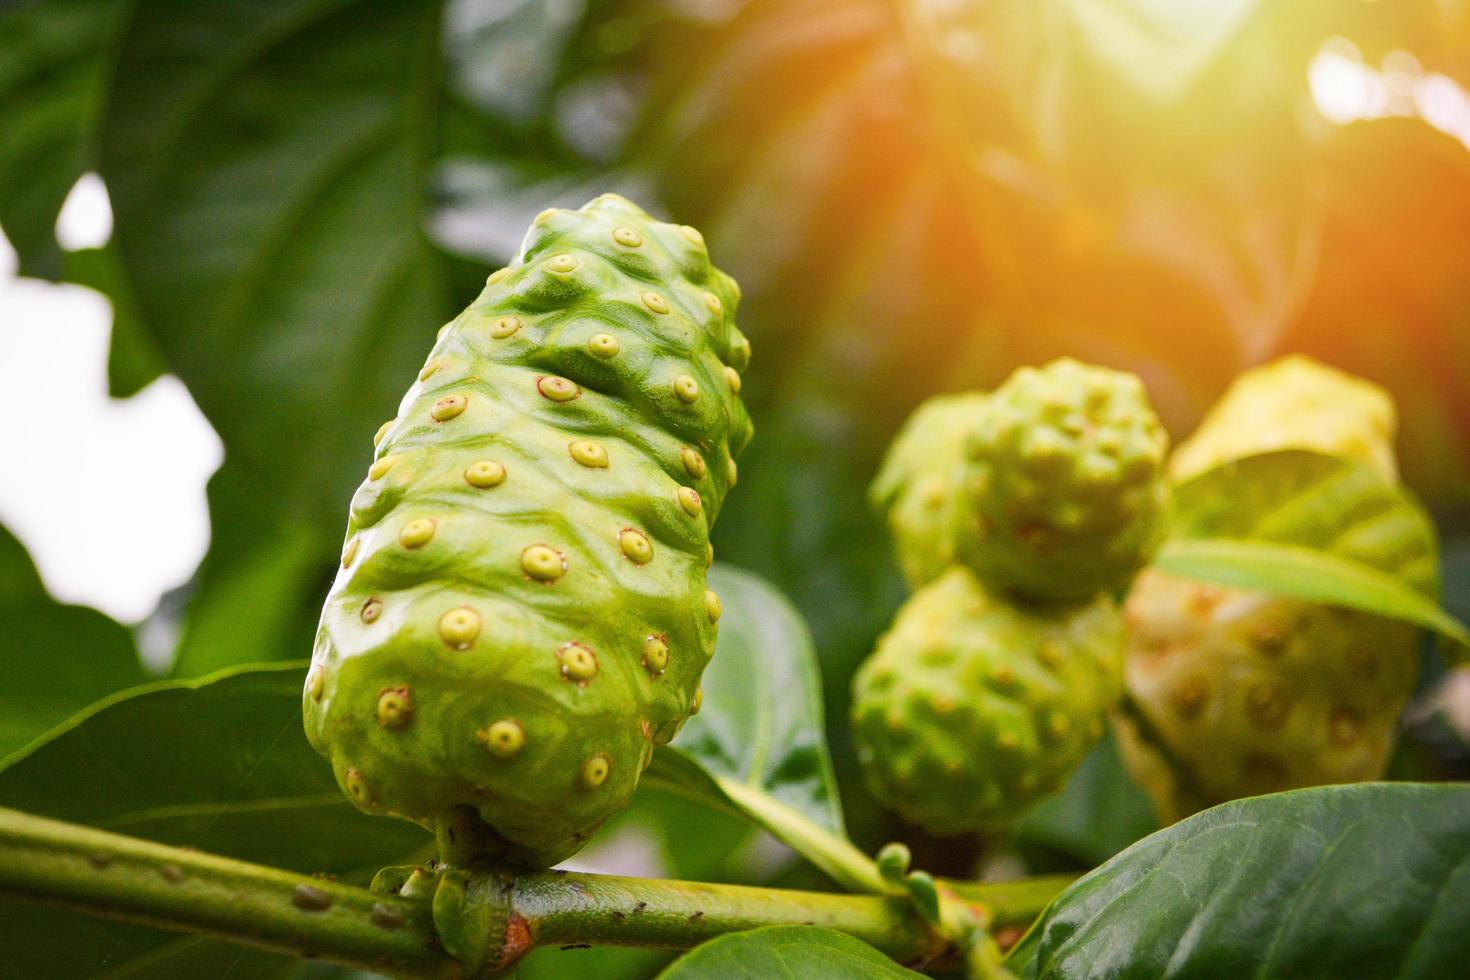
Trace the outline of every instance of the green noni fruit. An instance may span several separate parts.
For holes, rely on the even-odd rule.
[[[656,744],[665,743],[700,704],[700,677],[714,649],[720,601],[706,586],[710,527],[736,475],[735,457],[752,436],[750,421],[738,395],[751,347],[732,321],[739,288],[711,265],[701,235],[694,228],[658,222],[621,197],[605,194],[578,210],[547,210],[537,217],[513,263],[491,275],[482,294],[445,328],[395,417],[377,432],[375,459],[353,500],[339,574],[326,602],[304,695],[306,732],[357,806],[481,840],[480,853],[528,865],[547,866],[576,852],[605,818],[629,800]]]
[[[1081,604],[1032,606],[1016,603],[982,586],[969,570],[958,565],[912,596],[855,677],[852,722],[859,761],[874,796],[909,820],[941,836],[1003,827],[1039,798],[1059,788],[1102,735],[1106,716],[1120,698],[1122,679],[1122,620],[1112,597],[1101,594]]]
[[[991,395],[986,410],[968,437],[968,489],[981,526],[973,543],[963,542],[959,557],[986,581],[1042,601],[1085,598],[1097,592],[1121,589],[1153,555],[1166,532],[1169,489],[1164,470],[1168,440],[1138,377],[1062,358],[1039,368],[1022,367]]]
[[[1361,612],[1187,581],[1151,569],[1139,576],[1128,598],[1126,684],[1132,709],[1115,718],[1120,747],[1128,769],[1153,800],[1161,819],[1168,824],[1219,802],[1291,788],[1377,779],[1385,770],[1399,716],[1414,687],[1419,665],[1417,626]]]
[[[911,587],[918,588],[939,576],[955,562],[958,541],[977,532],[978,519],[963,491],[966,439],[988,400],[981,392],[932,397],[916,409],[894,440],[871,487],[869,500],[889,524],[900,566]]]

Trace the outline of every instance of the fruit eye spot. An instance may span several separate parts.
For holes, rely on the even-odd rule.
[[[551,582],[561,577],[567,569],[567,563],[564,556],[558,551],[546,545],[536,544],[524,549],[521,556],[521,568],[530,578],[543,582]]]

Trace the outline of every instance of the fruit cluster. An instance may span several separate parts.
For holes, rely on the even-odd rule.
[[[1003,827],[1034,801],[1058,788],[1100,737],[1122,690],[1123,624],[1115,598],[1155,551],[1165,532],[1169,492],[1165,472],[1167,437],[1136,377],[1061,359],[1041,368],[1022,368],[992,393],[938,397],[920,407],[897,438],[873,486],[872,499],[890,523],[902,568],[916,591],[855,677],[852,720],[859,758],[873,793],[908,819],[935,833],[950,834]]]

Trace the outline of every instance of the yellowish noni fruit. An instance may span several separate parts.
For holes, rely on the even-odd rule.
[[[1184,580],[1149,569],[1138,578],[1126,605],[1128,652],[1125,678],[1131,709],[1116,715],[1116,728],[1127,768],[1151,796],[1162,820],[1170,823],[1201,809],[1236,798],[1307,786],[1370,780],[1383,775],[1398,718],[1414,686],[1418,667],[1418,627],[1364,613]]]
[[[1396,410],[1387,392],[1368,381],[1345,374],[1304,356],[1289,356],[1240,375],[1211,410],[1195,433],[1177,448],[1170,461],[1170,475],[1177,483],[1233,459],[1283,449],[1304,449],[1351,458],[1370,465],[1390,482],[1398,477],[1392,444],[1396,427]]]

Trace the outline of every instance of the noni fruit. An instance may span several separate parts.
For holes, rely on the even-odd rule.
[[[912,596],[855,677],[852,722],[859,760],[873,795],[909,820],[936,834],[949,835],[1003,827],[1039,798],[1059,788],[1102,735],[1106,716],[1120,698],[1122,680],[1122,621],[1113,598],[1102,593],[1081,604],[1032,606],[1017,603],[983,586],[968,569],[958,565]]]
[[[1239,457],[1286,449],[1304,449],[1348,457],[1370,465],[1388,481],[1398,479],[1393,444],[1397,413],[1387,392],[1368,381],[1342,373],[1305,356],[1293,355],[1241,374],[1210,411],[1195,433],[1177,447],[1170,461],[1170,474],[1177,483]]]
[[[993,393],[981,418],[969,434],[967,489],[980,524],[975,538],[961,541],[960,556],[984,580],[1037,600],[1081,599],[1100,591],[1120,590],[1151,557],[1166,533],[1169,492],[1164,469],[1169,437],[1150,406],[1141,381],[1132,375],[1063,358],[1040,368],[1021,368]]]
[[[751,348],[732,320],[740,292],[732,280],[712,266],[696,229],[656,221],[621,197],[605,194],[578,210],[547,210],[537,217],[513,263],[491,275],[482,294],[445,328],[395,417],[378,430],[376,456],[352,502],[340,572],[325,605],[303,698],[309,740],[330,759],[341,787],[362,808],[482,840],[480,854],[543,867],[573,854],[605,819],[629,799],[655,745],[667,742],[700,702],[699,681],[714,648],[720,601],[706,586],[710,526],[737,474],[734,459],[753,434],[738,392]]]
[[[894,440],[871,487],[870,500],[889,525],[901,568],[911,587],[917,589],[938,576],[956,561],[957,542],[978,532],[978,517],[963,491],[966,439],[988,399],[978,392],[931,397],[914,412]]]
[[[1419,663],[1416,626],[1364,613],[1178,579],[1151,569],[1139,576],[1126,605],[1128,644],[1126,674],[1129,708],[1115,717],[1120,746],[1128,769],[1153,800],[1161,819],[1168,824],[1206,807],[1232,799],[1298,787],[1370,780],[1383,775],[1398,717],[1414,687]]]
[[[1358,611],[1187,581],[1151,569],[1139,577],[1127,601],[1128,652],[1126,681],[1130,710],[1116,717],[1119,740],[1128,769],[1152,797],[1161,818],[1169,823],[1221,801],[1289,788],[1373,779],[1383,775],[1398,717],[1413,689],[1418,669],[1418,627]],[[1390,397],[1373,384],[1294,355],[1241,375],[1171,460],[1171,473],[1179,482],[1235,459],[1294,447],[1351,458],[1371,466],[1387,482],[1397,481],[1392,442],[1397,417]]]

